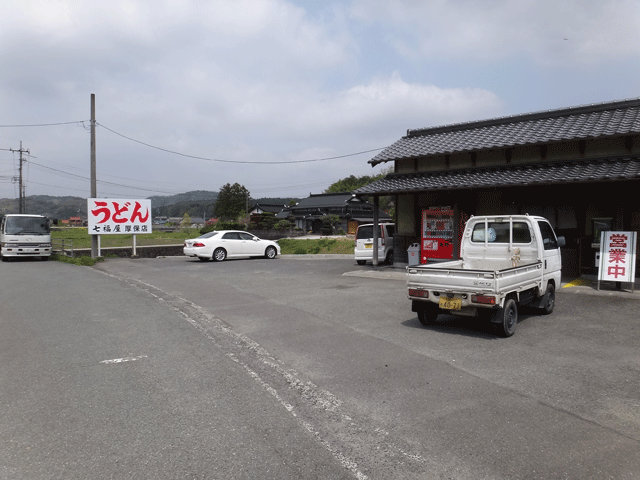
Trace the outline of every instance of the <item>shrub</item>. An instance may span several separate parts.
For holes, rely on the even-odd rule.
[[[283,219],[284,220],[280,220],[273,225],[273,228],[279,231],[289,230],[292,226],[291,222],[289,220]]]
[[[200,234],[203,235],[216,229],[215,225],[211,224],[213,225],[206,225],[202,228],[199,231]]]
[[[217,222],[215,230],[244,230],[246,229],[246,225],[241,223],[225,222]]]
[[[89,256],[85,255],[78,257],[69,257],[62,255],[55,254],[51,256],[51,259],[59,262],[85,266],[93,266],[97,262],[104,261],[104,258],[98,257],[95,259]]]

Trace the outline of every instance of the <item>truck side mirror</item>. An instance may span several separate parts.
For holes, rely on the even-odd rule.
[[[566,240],[564,236],[559,236],[557,239],[558,248],[559,247],[561,248],[566,246]]]

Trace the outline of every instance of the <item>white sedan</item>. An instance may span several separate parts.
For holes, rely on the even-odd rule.
[[[202,261],[207,261],[211,259],[215,261],[222,261],[227,258],[250,257],[265,257],[271,259],[275,258],[280,252],[280,247],[275,241],[263,240],[247,232],[232,230],[224,230],[222,231],[212,231],[194,239],[185,240],[183,251],[185,255],[197,258]]]

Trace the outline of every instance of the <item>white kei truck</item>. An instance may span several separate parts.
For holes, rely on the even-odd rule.
[[[48,260],[52,252],[52,245],[49,219],[41,215],[19,214],[5,214],[0,221],[0,253],[3,262],[12,258],[25,257],[38,257],[44,260]]]
[[[501,336],[508,337],[513,335],[518,321],[518,307],[523,304],[539,308],[544,315],[552,313],[555,303],[555,291],[561,284],[561,258],[560,247],[565,245],[564,237],[557,237],[549,222],[544,217],[524,215],[471,216],[467,222],[461,239],[460,254],[461,259],[445,262],[407,267],[407,279],[408,297],[412,302],[412,311],[417,312],[419,321],[424,325],[432,324],[440,313],[467,316],[475,316],[492,322]]]

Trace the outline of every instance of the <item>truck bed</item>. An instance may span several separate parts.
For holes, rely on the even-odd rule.
[[[476,259],[472,265],[462,260],[447,262],[431,265],[408,267],[408,286],[412,288],[416,287],[443,292],[455,293],[456,292],[501,294],[506,291],[514,291],[531,288],[541,281],[542,271],[542,262],[538,262],[512,267],[510,263],[483,262]],[[482,266],[486,268],[477,268]]]

